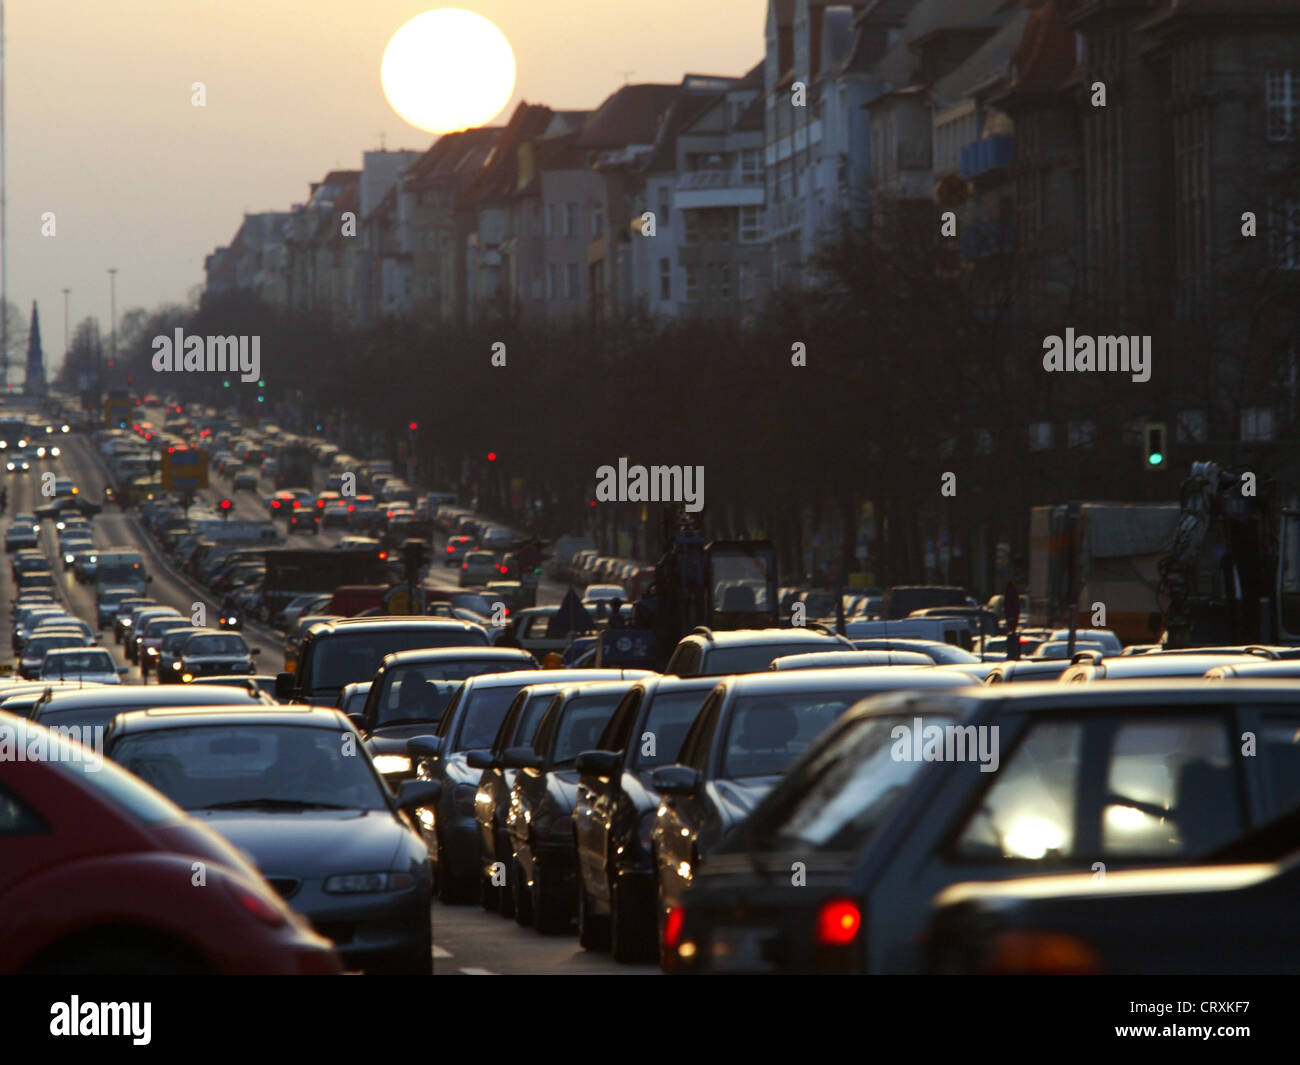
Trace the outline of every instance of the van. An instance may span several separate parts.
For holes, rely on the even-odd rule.
[[[906,618],[895,620],[847,620],[844,633],[851,639],[882,638],[896,637],[900,638],[932,640],[958,646],[968,651],[973,651],[974,637],[970,618],[945,616],[940,617]]]

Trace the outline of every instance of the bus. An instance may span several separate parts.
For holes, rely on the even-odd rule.
[[[121,548],[110,548],[98,552],[98,560],[95,575],[95,585],[97,602],[101,591],[106,588],[117,587],[129,587],[139,594],[144,594],[147,585],[152,579],[146,571],[142,554],[138,551]]]

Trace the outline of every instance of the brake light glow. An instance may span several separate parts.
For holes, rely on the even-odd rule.
[[[227,885],[234,898],[245,911],[263,923],[273,927],[281,927],[285,922],[285,916],[280,908],[246,885],[223,877],[223,882]]]
[[[666,918],[664,934],[664,945],[669,950],[675,950],[681,935],[684,922],[684,908],[678,905],[670,911]]]
[[[823,903],[818,914],[817,929],[817,942],[824,946],[846,946],[856,937],[861,926],[861,914],[857,903],[850,899],[833,899]]]
[[[981,970],[988,973],[1008,973],[1054,975],[1096,974],[1103,971],[1099,960],[1087,943],[1073,936],[1046,932],[1002,932],[995,940],[988,960]]]

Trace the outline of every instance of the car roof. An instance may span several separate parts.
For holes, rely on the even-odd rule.
[[[321,728],[336,731],[340,729],[340,713],[332,707],[280,704],[273,706],[261,704],[236,708],[223,704],[210,705],[196,705],[178,708],[161,707],[128,712],[116,718],[112,727],[118,736],[125,732],[156,731],[173,728],[211,725],[216,726],[274,724]]]
[[[552,683],[571,684],[592,681],[635,679],[653,675],[650,671],[609,668],[610,669],[534,670],[523,670],[504,673],[489,673],[466,678],[463,683],[467,689],[512,686],[524,686],[531,683]],[[532,676],[534,680],[523,679]]]
[[[1111,656],[1094,663],[1085,662],[1072,665],[1070,670],[1093,666],[1103,667],[1105,680],[1145,677],[1199,676],[1209,669],[1218,666],[1260,662],[1265,660],[1255,655],[1204,655],[1192,654],[1170,655]]]
[[[730,675],[717,680],[739,694],[747,695],[821,690],[845,687],[893,691],[903,687],[963,687],[979,684],[969,676],[950,668],[942,670],[918,666],[866,666],[862,667],[775,671]]]
[[[113,685],[84,691],[54,691],[42,710],[82,709],[99,705],[137,705],[142,706],[205,705],[213,702],[212,686],[197,688],[187,685],[159,685],[146,687],[139,685]],[[248,697],[249,689],[231,683],[231,699],[237,703]],[[236,693],[241,699],[234,700]]]
[[[474,630],[483,631],[481,626],[457,619],[412,615],[414,616],[380,616],[360,618],[344,618],[319,622],[320,629],[315,627],[314,632],[318,636],[323,632],[332,632],[357,628],[381,631],[413,627],[439,631]]]
[[[415,649],[388,653],[381,662],[381,668],[391,668],[406,665],[470,659],[479,660],[525,661],[535,663],[536,659],[526,651],[514,648],[489,646],[485,647],[460,647],[425,649]]]
[[[716,646],[803,643],[814,645],[824,645],[830,643],[843,647],[843,645],[835,635],[801,627],[789,628],[761,628],[718,631],[712,632],[711,636],[700,633],[689,634],[687,638],[694,638]]]

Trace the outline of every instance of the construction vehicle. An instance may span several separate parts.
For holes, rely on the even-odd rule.
[[[656,565],[654,579],[646,594],[634,604],[634,628],[608,627],[600,632],[596,661],[601,666],[642,666],[662,671],[680,639],[698,627],[719,630],[777,627],[778,582],[776,548],[768,540],[706,540],[698,525],[698,515],[686,512],[678,503],[665,507],[662,529],[663,554]]]
[[[1246,467],[1223,468],[1212,462],[1197,462],[1181,487],[1178,503],[1156,504],[1077,503],[1032,509],[1030,545],[1031,625],[1110,627],[1126,643],[1160,642],[1164,647],[1300,643],[1300,510],[1279,507],[1277,486]],[[1104,619],[1092,619],[1097,604],[1104,608]]]

